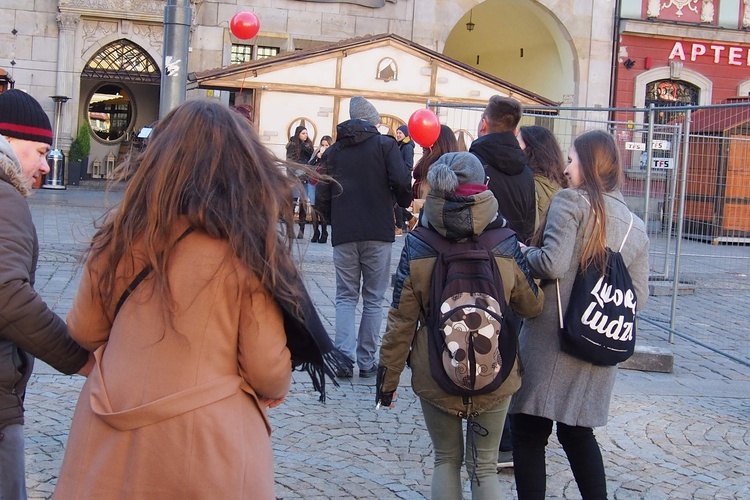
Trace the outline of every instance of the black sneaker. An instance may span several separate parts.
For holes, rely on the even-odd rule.
[[[377,374],[378,368],[377,364],[375,366],[368,370],[359,369],[359,377],[362,378],[369,378],[373,377]]]
[[[336,371],[335,376],[338,378],[351,378],[353,377],[353,373],[351,369],[340,369]]]

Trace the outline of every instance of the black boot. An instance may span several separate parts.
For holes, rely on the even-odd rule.
[[[317,225],[314,225],[314,231],[313,235],[311,239],[311,242],[316,243],[318,242],[320,237],[320,233],[319,229]]]
[[[299,231],[297,235],[297,239],[303,239],[304,237],[304,232],[305,224],[299,224]]]
[[[318,243],[326,243],[328,238],[328,236],[327,225],[322,225],[322,228],[319,239],[318,238]]]

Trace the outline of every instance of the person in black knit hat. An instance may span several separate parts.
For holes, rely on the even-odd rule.
[[[81,373],[87,376],[93,365],[93,356],[71,339],[63,320],[50,310],[34,289],[36,263],[38,255],[38,240],[28,205],[24,198],[30,194],[34,180],[50,170],[45,160],[54,136],[49,118],[37,101],[23,91],[13,89],[0,93],[0,465],[0,498],[26,499],[23,424],[23,399],[36,356],[65,374]]]

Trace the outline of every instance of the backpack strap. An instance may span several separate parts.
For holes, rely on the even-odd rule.
[[[437,232],[423,226],[420,226],[409,232],[429,245],[434,249],[439,252],[445,251],[446,248],[451,245],[454,241],[444,237]],[[516,233],[508,227],[486,230],[476,238],[476,242],[486,249],[492,250],[503,241]]]
[[[126,300],[129,296],[137,287],[150,273],[153,268],[153,266],[149,263],[138,273],[125,290],[121,296],[118,302],[112,319],[114,320]],[[194,228],[188,227],[175,242],[175,245],[183,239],[189,234],[194,231]]]
[[[633,218],[633,214],[634,213],[630,212],[630,220],[628,229],[624,238],[619,248],[618,252],[621,252],[623,248],[629,234],[632,228],[634,219]]]
[[[411,231],[409,233],[427,244],[438,252],[444,251],[450,244],[450,240],[444,237],[435,231],[423,226],[419,226]]]

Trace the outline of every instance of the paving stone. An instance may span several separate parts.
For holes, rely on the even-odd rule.
[[[663,332],[640,321],[639,343],[669,350],[674,355],[673,373],[655,373],[623,369],[618,373],[607,426],[596,430],[607,472],[609,498],[629,500],[636,499],[750,498],[750,368],[678,337],[672,345]],[[374,410],[374,379],[339,380],[340,387],[327,383],[328,401],[320,404],[305,374],[294,372],[292,388],[285,403],[269,412],[275,458],[276,495],[283,499],[428,499],[434,459],[419,404],[409,385],[410,375],[406,369],[394,408]],[[93,222],[106,210],[103,193],[70,189],[58,194],[47,189],[28,200],[39,232],[40,250],[37,290],[59,315],[67,314],[80,279],[78,258],[93,230]],[[26,398],[26,439],[28,496],[32,499],[49,499],[54,488],[75,404],[84,379],[77,376],[64,376],[38,361]],[[724,347],[740,354],[747,348],[737,340],[750,338],[747,322],[739,321],[735,312],[741,305],[750,306],[750,294],[708,292],[709,284],[698,282],[695,294],[679,298],[678,324],[703,326],[691,333],[704,342],[707,338],[726,339]],[[307,245],[304,240],[301,249],[303,274],[325,324],[333,333],[335,284],[330,245]],[[547,452],[547,498],[581,498],[564,453],[553,432]],[[669,316],[671,297],[650,297],[645,313],[665,321]],[[502,470],[497,476],[504,499],[516,496],[512,470]],[[708,312],[736,321],[732,327],[724,327],[704,313]],[[394,244],[392,264],[395,269],[404,237]],[[464,498],[471,498],[466,475],[463,471]],[[113,193],[110,202],[122,194]]]

